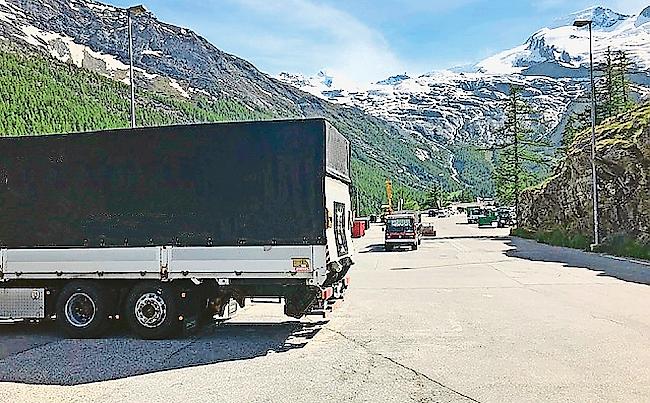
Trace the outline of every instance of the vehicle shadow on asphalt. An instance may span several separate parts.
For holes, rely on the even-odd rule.
[[[475,239],[493,240],[498,241],[509,241],[511,237],[507,236],[500,236],[478,235],[465,235],[461,236],[453,236],[437,237],[427,238],[427,240],[454,240]]]
[[[112,380],[170,370],[208,365],[229,361],[250,359],[275,353],[282,353],[304,347],[320,330],[326,322],[287,321],[282,323],[227,323],[217,326],[205,326],[194,336],[183,339],[152,341],[136,339],[119,331],[103,339],[83,340],[67,339],[50,324],[28,325],[3,325],[0,329],[0,382],[11,382],[41,385],[75,385]]]
[[[361,254],[370,253],[384,252],[385,251],[385,247],[383,243],[381,244],[372,244],[367,246],[366,249],[356,252]]]
[[[647,285],[650,285],[650,268],[649,266],[624,260],[620,260],[594,253],[588,253],[580,250],[541,244],[534,241],[515,237],[513,237],[505,244],[513,248],[504,252],[506,256],[533,261],[561,263],[570,268],[584,268],[598,272],[598,276],[603,276],[610,277],[629,282]]]
[[[426,243],[444,240],[452,240],[475,239],[479,239],[501,241],[509,241],[511,237],[507,236],[484,236],[478,235],[476,236],[448,236],[444,237],[432,236],[427,236],[423,237],[423,243],[422,245],[426,246]],[[362,254],[373,253],[386,252],[384,244],[373,244],[369,245],[363,250],[356,252]],[[404,251],[409,251],[409,248],[401,248],[391,252]]]

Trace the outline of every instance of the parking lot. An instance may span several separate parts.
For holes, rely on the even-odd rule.
[[[0,401],[209,401],[244,402],[337,400],[342,401],[446,402],[459,401],[501,402],[506,401],[650,401],[650,267],[642,265],[508,237],[508,229],[481,228],[464,224],[464,216],[460,215],[436,220],[437,237],[425,239],[417,251],[384,252],[381,228],[375,225],[355,245],[358,252],[351,274],[353,283],[346,297],[326,318],[310,317],[299,321],[283,317],[280,305],[260,304],[248,307],[224,325],[202,329],[199,333],[183,339],[163,341],[138,341],[119,329],[103,340],[67,340],[51,325],[2,325],[0,331]]]

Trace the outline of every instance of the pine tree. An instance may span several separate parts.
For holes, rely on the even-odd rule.
[[[600,72],[600,76],[596,81],[596,112],[597,124],[599,124],[604,120],[610,118],[626,111],[634,107],[630,97],[630,82],[627,77],[630,71],[632,64],[624,51],[612,52],[609,47],[606,52],[604,62],[598,64],[596,70]]]
[[[494,173],[495,186],[498,200],[503,204],[515,205],[517,220],[519,216],[519,197],[522,190],[539,182],[542,171],[550,166],[550,161],[544,150],[550,147],[547,143],[535,139],[536,132],[535,124],[540,122],[540,114],[534,111],[521,95],[522,88],[511,84],[509,100],[506,107],[506,120],[504,126],[498,131],[499,137],[496,144],[492,147],[496,155],[496,167]]]

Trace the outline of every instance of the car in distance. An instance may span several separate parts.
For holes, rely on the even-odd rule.
[[[434,223],[428,222],[426,222],[422,224],[422,236],[425,237],[425,236],[430,237],[435,237],[437,234]]]
[[[481,216],[482,210],[480,207],[476,206],[471,206],[467,208],[467,223],[470,224],[477,224],[478,222],[479,217]]]
[[[391,251],[397,247],[409,247],[416,251],[421,242],[422,234],[422,225],[420,221],[420,214],[408,212],[388,215],[385,220],[386,224],[384,229],[385,235],[385,251]]]
[[[497,221],[497,214],[496,212],[493,208],[489,207],[481,210],[481,214],[478,219],[478,226],[481,227],[492,227],[493,223]]]
[[[502,228],[514,225],[515,221],[515,215],[511,208],[506,207],[502,207],[497,210],[497,227]]]

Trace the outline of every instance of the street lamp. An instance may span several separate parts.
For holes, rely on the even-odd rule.
[[[593,22],[590,20],[576,20],[573,25],[578,28],[589,26],[589,42],[590,64],[591,98],[591,163],[592,167],[593,213],[594,247],[600,243],[599,236],[598,194],[597,190],[596,155],[596,138],[595,134],[596,120],[596,110],[595,87],[593,61],[593,41],[592,28]]]
[[[128,25],[129,56],[130,67],[129,71],[130,75],[130,103],[131,123],[131,127],[135,128],[136,123],[135,110],[135,95],[134,80],[133,57],[133,46],[132,23],[132,17],[147,12],[143,5],[136,5],[126,9],[127,13]]]

